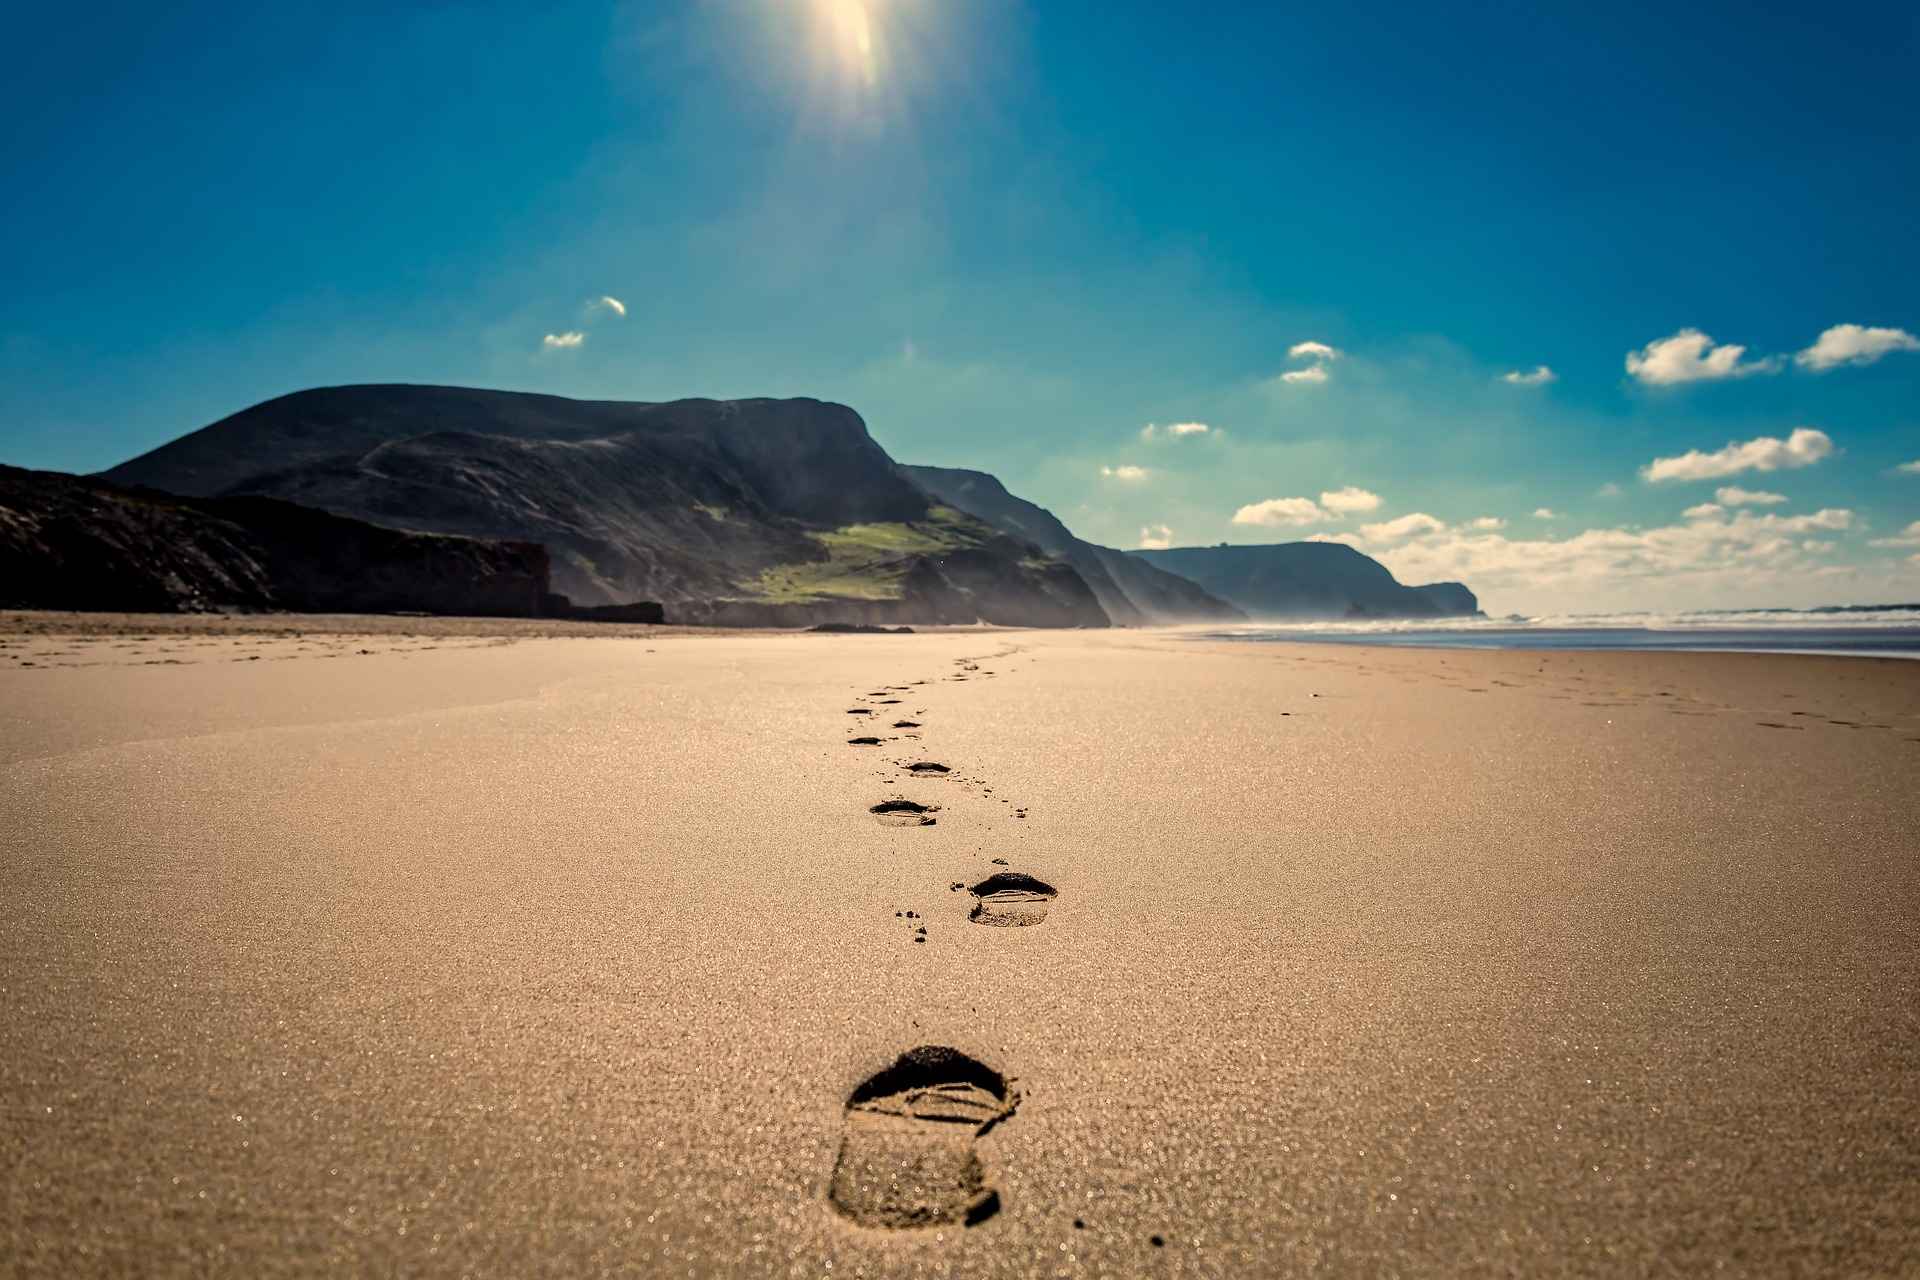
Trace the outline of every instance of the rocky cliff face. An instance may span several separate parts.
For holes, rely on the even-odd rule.
[[[671,618],[804,624],[822,621],[993,621],[1031,625],[1106,625],[1105,613],[1083,582],[1077,590],[1024,544],[939,503],[902,476],[850,408],[811,400],[680,401],[663,404],[576,401],[550,396],[443,387],[357,386],[304,391],[255,406],[114,468],[105,477],[193,496],[268,495],[392,528],[538,542],[552,553],[554,589],[586,607],[657,599]]]
[[[1123,625],[1240,619],[1243,613],[1188,580],[1118,550],[1087,542],[1073,535],[1050,511],[1011,494],[995,476],[979,471],[921,466],[902,466],[902,473],[936,498],[981,519],[1012,536],[1022,538],[1074,566],[1114,623]]]
[[[1257,618],[1414,618],[1476,615],[1479,611],[1476,599],[1464,585],[1451,582],[1411,588],[1399,583],[1382,564],[1350,547],[1337,543],[1298,542],[1272,545],[1194,547],[1130,553],[1139,558],[1190,579]]]
[[[0,467],[0,607],[173,612],[241,608],[336,612],[412,611],[470,615],[538,616],[546,604],[549,560],[537,544],[401,532],[264,498],[187,499],[61,474]]]

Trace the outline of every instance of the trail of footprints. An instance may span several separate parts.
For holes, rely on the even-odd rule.
[[[1012,1083],[993,1068],[951,1047],[921,1044],[859,1085],[846,1101],[843,1135],[828,1191],[833,1209],[862,1227],[902,1229],[985,1222],[1001,1204],[976,1148],[976,1140],[1015,1112],[1020,1098]],[[998,929],[1041,925],[1059,893],[1036,876],[1010,870],[997,870],[974,883],[953,882],[949,889],[969,895],[969,922]],[[872,804],[869,811],[881,824],[899,827],[935,826],[941,805],[896,794]],[[923,758],[897,762],[902,781],[958,779],[950,764]],[[891,686],[862,696],[872,706],[896,705],[914,686]],[[927,922],[917,911],[899,911],[914,944],[927,944]],[[963,658],[949,679],[986,678],[995,673]],[[848,746],[880,747],[891,739],[865,733],[848,739]],[[891,727],[917,740],[921,720],[901,717]],[[870,706],[850,708],[849,715],[874,715]],[[1015,817],[1025,819],[1027,810],[1017,807]],[[1004,858],[993,858],[996,867],[1008,866]]]

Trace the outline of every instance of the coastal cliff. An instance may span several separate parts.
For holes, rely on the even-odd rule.
[[[552,588],[585,607],[659,600],[671,619],[807,626],[824,621],[1106,626],[1107,614],[1079,574],[1030,544],[934,499],[902,475],[851,408],[810,399],[684,400],[660,404],[600,401],[454,387],[379,385],[306,390],[257,405],[113,468],[104,477],[195,497],[267,495],[391,528],[541,543],[552,557]]]
[[[1464,584],[1447,582],[1420,586],[1401,585],[1384,565],[1347,545],[1327,542],[1298,542],[1262,545],[1227,545],[1136,551],[1131,554],[1147,562],[1190,579],[1256,618],[1414,618],[1472,616],[1479,614],[1478,600]]]

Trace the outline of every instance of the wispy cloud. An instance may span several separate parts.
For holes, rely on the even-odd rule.
[[[1102,465],[1099,472],[1101,476],[1127,482],[1140,482],[1146,480],[1152,473],[1146,468],[1131,464],[1122,464],[1110,466]]]
[[[1871,540],[1869,545],[1880,548],[1893,548],[1920,547],[1920,519],[1907,525],[1898,536]]]
[[[1198,422],[1177,422],[1162,426],[1151,422],[1143,427],[1140,433],[1140,439],[1149,441],[1162,437],[1176,439],[1201,436],[1209,434],[1213,431],[1209,424]]]
[[[547,333],[542,340],[542,345],[546,350],[579,348],[587,337],[582,331],[568,331],[560,333]]]
[[[1530,372],[1510,371],[1501,376],[1501,380],[1506,383],[1519,386],[1538,386],[1548,384],[1557,380],[1557,374],[1543,363]]]
[[[622,301],[609,295],[602,295],[592,306],[610,311],[621,317],[625,317],[627,313],[627,307]]]
[[[1748,362],[1743,361],[1747,348],[1738,344],[1717,345],[1701,330],[1687,328],[1669,337],[1653,341],[1638,351],[1628,353],[1625,360],[1626,371],[1644,384],[1660,386],[1734,378],[1778,371],[1781,361],[1776,357]]]
[[[1785,495],[1764,491],[1750,491],[1737,486],[1726,486],[1716,489],[1716,501],[1729,507],[1750,506],[1763,506],[1783,504],[1788,500]]]
[[[1414,512],[1384,522],[1361,525],[1359,530],[1360,538],[1371,544],[1395,542],[1411,537],[1418,537],[1442,532],[1447,529],[1446,523],[1424,512]]]
[[[1319,502],[1321,507],[1337,516],[1376,511],[1383,501],[1378,494],[1353,486],[1347,486],[1338,490],[1321,492]]]
[[[1139,549],[1167,549],[1173,545],[1173,532],[1167,525],[1157,524],[1141,527],[1138,544]]]
[[[1867,327],[1856,324],[1841,324],[1825,329],[1812,346],[1796,354],[1795,363],[1813,372],[1823,372],[1845,365],[1868,365],[1893,352],[1920,350],[1920,339],[1900,328]]]
[[[1330,517],[1311,499],[1303,497],[1271,498],[1270,499],[1240,507],[1232,517],[1232,524],[1267,527],[1295,527],[1324,522]]]
[[[1595,492],[1595,496],[1603,498],[1615,498],[1621,496],[1623,491],[1619,484],[1612,482],[1605,482]]]
[[[1537,508],[1531,513],[1534,518],[1544,520],[1553,520],[1558,518],[1557,513],[1550,508],[1543,506]]]
[[[1895,474],[1914,475],[1920,475],[1920,458],[1895,466],[1892,470]]]
[[[1328,366],[1331,362],[1341,358],[1343,353],[1329,344],[1313,340],[1296,342],[1289,348],[1288,359],[1297,361],[1304,360],[1311,362],[1307,367],[1284,372],[1279,375],[1279,381],[1288,384],[1318,384],[1327,382],[1330,376]]]
[[[1744,442],[1731,442],[1713,453],[1694,450],[1675,457],[1657,458],[1641,470],[1647,482],[1688,481],[1726,477],[1749,471],[1769,472],[1810,466],[1831,455],[1835,449],[1831,440],[1823,431],[1809,427],[1798,427],[1784,440],[1773,437],[1760,437]]]
[[[1496,531],[1506,527],[1507,521],[1501,518],[1492,516],[1482,516],[1467,522],[1465,527],[1471,530],[1485,532]]]

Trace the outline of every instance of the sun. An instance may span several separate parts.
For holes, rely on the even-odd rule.
[[[830,53],[846,74],[868,88],[874,87],[877,77],[874,19],[868,0],[813,0]]]

